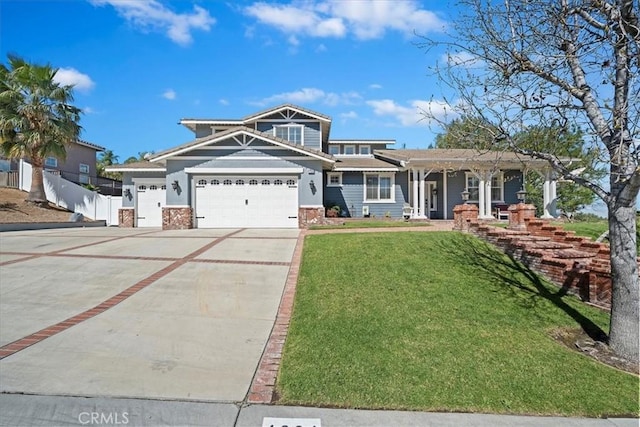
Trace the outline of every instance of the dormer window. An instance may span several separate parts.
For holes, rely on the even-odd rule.
[[[303,125],[293,124],[288,124],[286,125],[280,125],[274,126],[274,135],[277,137],[298,145],[303,145]]]
[[[369,155],[371,154],[371,150],[369,145],[363,145],[359,147],[359,154],[362,155]]]
[[[329,154],[332,155],[339,155],[340,153],[340,151],[339,146],[334,145],[330,145],[332,146],[329,146]]]
[[[355,145],[345,145],[344,148],[343,154],[348,155],[354,155],[356,154]]]

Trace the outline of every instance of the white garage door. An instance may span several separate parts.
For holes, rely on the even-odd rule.
[[[137,186],[137,227],[162,227],[162,209],[165,205],[166,197],[166,186],[164,185],[149,183],[148,184],[138,183]]]
[[[195,184],[196,226],[200,228],[233,228],[237,227],[272,228],[298,228],[298,183],[296,177],[268,177],[245,176],[233,177],[194,177]]]

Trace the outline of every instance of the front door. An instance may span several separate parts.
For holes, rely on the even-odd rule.
[[[437,211],[437,191],[438,193],[437,185],[435,181],[425,181],[425,214],[431,219],[435,218]]]

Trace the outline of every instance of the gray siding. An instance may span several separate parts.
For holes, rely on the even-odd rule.
[[[303,122],[298,124],[304,125],[303,136],[303,143],[304,147],[314,149],[321,150],[321,141],[320,122]],[[273,135],[273,126],[286,124],[281,121],[277,122],[261,121],[256,124],[256,130]],[[296,123],[294,119],[287,123]]]
[[[354,217],[362,217],[362,206],[369,206],[369,211],[371,216],[382,217],[389,216],[393,218],[401,218],[403,206],[405,202],[407,193],[407,173],[397,173],[395,177],[395,202],[391,203],[376,203],[364,202],[364,176],[363,172],[344,172],[342,175],[342,187],[326,187],[324,201],[325,206],[336,204],[349,216]]]

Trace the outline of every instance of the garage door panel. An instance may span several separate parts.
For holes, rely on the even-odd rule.
[[[197,228],[251,227],[298,228],[297,212],[298,208],[298,198],[297,179],[293,177],[268,177],[241,176],[235,177],[197,178],[196,193],[196,210]]]
[[[139,183],[136,188],[137,205],[136,216],[137,227],[162,227],[162,209],[165,205],[166,197],[166,188],[164,185]]]

